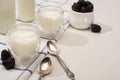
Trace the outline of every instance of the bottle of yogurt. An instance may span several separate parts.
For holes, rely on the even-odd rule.
[[[0,33],[2,34],[6,34],[7,30],[11,28],[16,22],[16,18],[15,5],[15,0],[0,0]]]
[[[34,21],[35,17],[35,0],[18,0],[18,17],[20,21],[25,22],[30,22]]]

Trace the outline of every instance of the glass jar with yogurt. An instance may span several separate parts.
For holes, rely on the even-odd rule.
[[[13,53],[13,57],[14,56],[16,61],[18,65],[26,65],[30,63],[34,58],[36,54],[37,53],[38,53],[40,42],[40,36],[37,26],[30,24],[19,24],[15,26],[17,27],[15,28],[13,28],[9,30],[7,34],[8,38],[8,43]]]
[[[63,25],[64,19],[64,12],[60,7],[56,6],[43,6],[39,8],[38,11],[38,23],[42,28],[42,35],[41,36],[45,38],[51,39],[54,38],[57,33],[57,32],[62,25]]]

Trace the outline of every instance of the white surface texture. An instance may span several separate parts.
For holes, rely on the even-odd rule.
[[[58,40],[58,46],[61,52],[59,55],[60,55],[67,65],[75,74],[76,80],[120,80],[120,38],[119,33],[120,35],[120,0],[90,0],[93,4],[94,2],[94,16],[95,18],[94,23],[101,25],[102,29],[101,33],[93,33],[89,30],[76,30],[70,27],[68,29],[63,36],[59,42]],[[44,77],[45,80],[69,80],[61,67],[57,61],[53,57],[53,70],[51,74]],[[73,3],[74,2],[78,1],[76,0],[70,0],[64,5],[63,6],[64,10],[70,10]],[[36,80],[38,77],[39,76],[36,70],[29,80]]]
[[[120,35],[120,0],[90,0],[94,5],[94,23],[101,25],[102,29],[101,33],[94,33],[89,30],[77,30],[73,28],[70,26],[58,42],[57,45],[60,50],[60,57],[64,60],[66,64],[70,69],[72,71],[75,73],[75,80],[120,80]],[[70,80],[67,76],[55,57],[50,55],[47,55],[52,58],[50,59],[52,60],[53,68],[51,74],[47,75],[43,77],[43,80]],[[8,74],[12,74],[10,72],[5,70],[1,64],[0,69],[0,80],[8,80],[8,78],[11,80],[15,80],[9,75],[7,75],[8,77],[9,78],[6,77],[6,73]],[[71,7],[73,3],[77,1],[78,0],[68,0],[67,3],[63,4],[62,7],[64,10],[68,12],[71,11]],[[32,75],[29,79],[30,80],[37,80],[39,76],[36,69]],[[0,41],[6,43],[6,38],[0,35]],[[54,0],[52,1],[56,1],[64,3],[64,0]],[[41,4],[42,3],[44,3],[44,1],[50,1],[48,0],[41,0]],[[5,47],[0,46],[0,50],[4,49]],[[36,0],[36,3],[38,3],[40,0]],[[17,72],[16,75],[14,75],[16,78]],[[21,73],[20,71],[19,75]],[[49,0],[51,1],[53,0]]]

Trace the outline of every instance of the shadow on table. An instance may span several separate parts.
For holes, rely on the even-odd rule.
[[[86,36],[82,35],[77,31],[78,32],[72,31],[66,31],[62,38],[63,39],[60,39],[59,43],[66,46],[72,46],[70,47],[75,46],[82,46],[88,43],[88,40]],[[96,23],[99,24],[102,28],[102,29],[101,33],[94,33],[90,31],[91,30],[83,30],[87,32],[85,33],[89,33],[87,34],[92,33],[94,34],[90,34],[92,35],[99,35],[97,34],[101,35],[99,34],[104,34],[112,31],[112,27],[108,25],[101,23]]]
[[[70,31],[66,32],[65,33],[62,38],[62,40],[61,38],[59,43],[66,46],[81,46],[85,45],[88,41],[86,37],[82,35],[78,34],[80,33],[73,32],[68,32]]]
[[[102,33],[112,32],[110,31],[112,31],[112,27],[109,25],[104,24],[102,23],[98,23],[102,28]]]

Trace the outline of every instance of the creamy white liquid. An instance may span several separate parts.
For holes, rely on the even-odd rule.
[[[0,33],[5,34],[6,34],[7,30],[11,28],[11,26],[12,28],[15,23],[16,23],[16,19],[15,8],[15,0],[0,0]]]
[[[35,18],[35,0],[18,0],[18,16],[21,21],[28,22],[33,21]]]
[[[17,29],[15,30],[14,30],[10,32],[9,33],[8,35],[9,39],[9,43],[12,51],[13,51],[16,61],[17,64],[20,65],[26,65],[30,63],[33,59],[35,56],[36,51],[40,50],[39,49],[39,45],[40,41],[39,35],[36,33],[37,32],[31,29]],[[21,27],[23,27],[22,25]]]
[[[17,30],[13,32],[9,35],[11,36],[10,40],[10,44],[13,51],[18,55],[23,56],[23,57],[28,55],[28,56],[34,53],[37,47],[38,47],[39,39],[37,35],[36,36],[34,31],[31,31],[27,30],[29,31],[25,30]]]
[[[63,23],[63,12],[62,14],[61,10],[58,9],[53,7],[47,8],[43,7],[45,8],[41,8],[39,11],[38,17],[39,15],[38,19],[38,23],[42,26],[44,32],[47,33],[52,33],[56,31],[57,28],[58,30],[58,27],[61,27]]]

